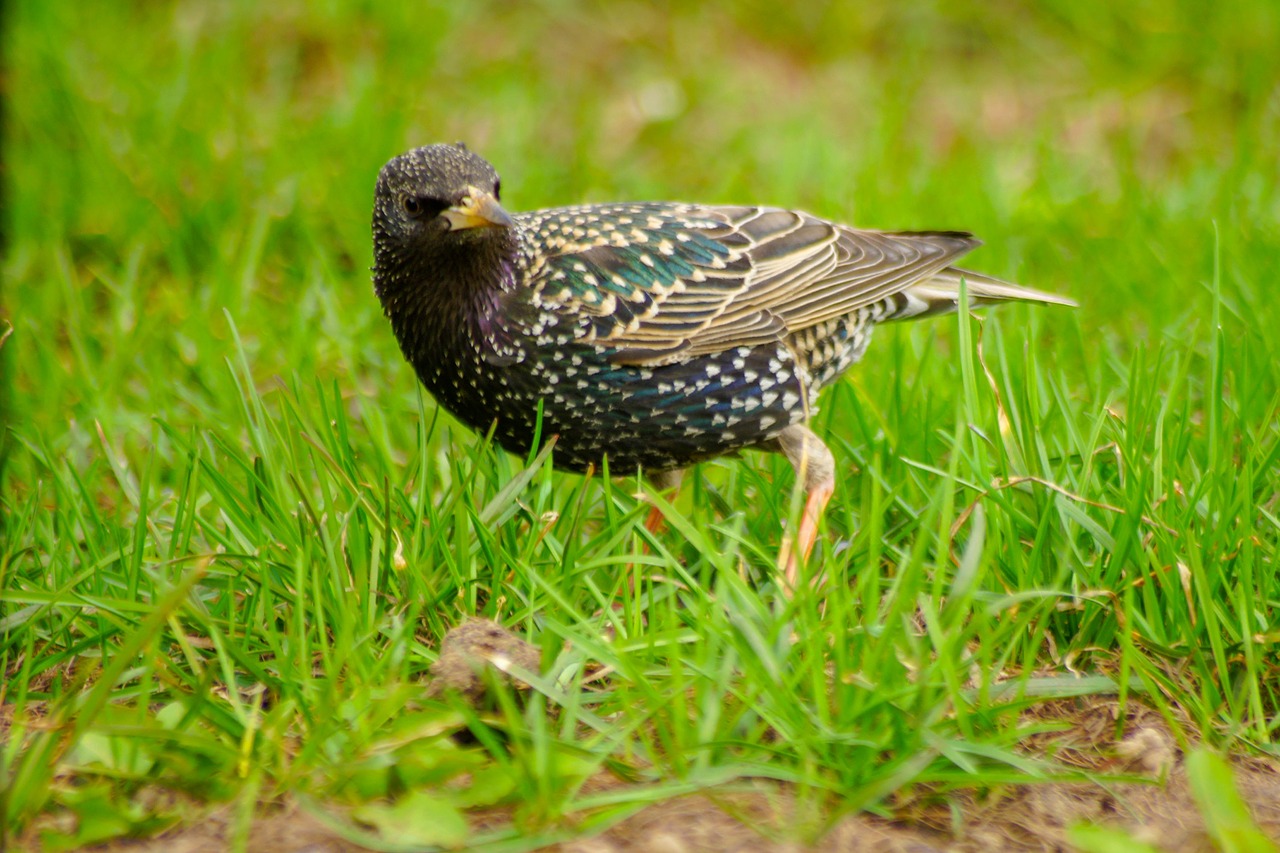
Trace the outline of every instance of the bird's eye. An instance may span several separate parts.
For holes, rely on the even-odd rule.
[[[423,207],[420,201],[416,197],[408,196],[403,199],[403,205],[406,212],[411,216],[415,217],[422,213]]]
[[[496,180],[494,186],[493,195],[495,200],[500,201],[500,190],[501,184],[500,180]]]

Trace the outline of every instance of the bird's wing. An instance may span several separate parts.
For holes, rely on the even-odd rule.
[[[610,347],[617,363],[662,364],[737,347],[772,342],[883,300],[940,271],[980,242],[961,232],[890,233],[855,230],[796,211],[755,207],[715,207],[668,204],[636,204],[555,209],[520,215],[523,233],[536,235],[537,245],[525,249],[532,307],[579,323],[580,339]]]

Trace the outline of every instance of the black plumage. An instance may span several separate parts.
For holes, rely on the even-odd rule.
[[[459,144],[418,148],[388,162],[378,178],[373,219],[374,285],[406,358],[436,400],[477,431],[496,425],[496,438],[509,452],[528,452],[541,405],[542,436],[558,435],[554,461],[563,467],[582,471],[607,457],[614,474],[639,468],[656,475],[748,446],[784,452],[803,475],[810,498],[799,549],[807,554],[834,480],[834,463],[822,442],[805,426],[821,390],[861,357],[875,324],[954,309],[963,275],[974,305],[1012,299],[1071,305],[1071,301],[950,266],[980,242],[963,231],[898,233],[858,230],[793,210],[651,202],[591,205],[509,214],[499,206],[499,179],[491,164]]]

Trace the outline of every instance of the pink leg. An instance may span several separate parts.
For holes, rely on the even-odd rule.
[[[657,491],[670,499],[679,489],[683,476],[683,468],[645,475]],[[657,505],[651,507],[644,524],[645,528],[655,535],[665,529],[665,520]]]
[[[808,559],[816,542],[821,517],[834,491],[835,462],[832,455],[821,439],[804,425],[796,424],[784,430],[777,439],[778,449],[786,455],[796,471],[798,483],[805,489],[806,500],[795,542],[789,536],[784,536],[778,559],[778,565],[784,576],[788,590],[793,590],[798,582],[800,564]]]
[[[661,532],[665,527],[665,520],[660,510],[655,506],[651,507],[644,523],[645,529],[655,535]]]
[[[669,498],[673,497],[678,490],[683,477],[683,469],[669,470],[646,475],[655,489]],[[643,526],[651,533],[656,535],[665,529],[665,519],[660,509],[655,505],[650,508]],[[627,569],[631,588],[634,592],[637,582],[635,564],[629,564]],[[647,553],[648,547],[646,543],[644,547]]]

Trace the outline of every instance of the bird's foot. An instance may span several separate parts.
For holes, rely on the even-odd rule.
[[[794,424],[783,431],[776,440],[778,448],[790,461],[806,494],[806,501],[794,543],[789,535],[784,536],[778,559],[778,567],[783,576],[788,594],[795,590],[799,576],[800,564],[808,559],[816,542],[823,513],[834,491],[835,479],[835,461],[830,451],[817,435],[802,424]]]
[[[800,527],[794,545],[789,535],[785,535],[780,549],[778,566],[783,575],[788,590],[794,590],[798,581],[800,564],[808,559],[817,540],[821,516],[834,491],[834,484],[823,484],[809,492],[801,519]]]

